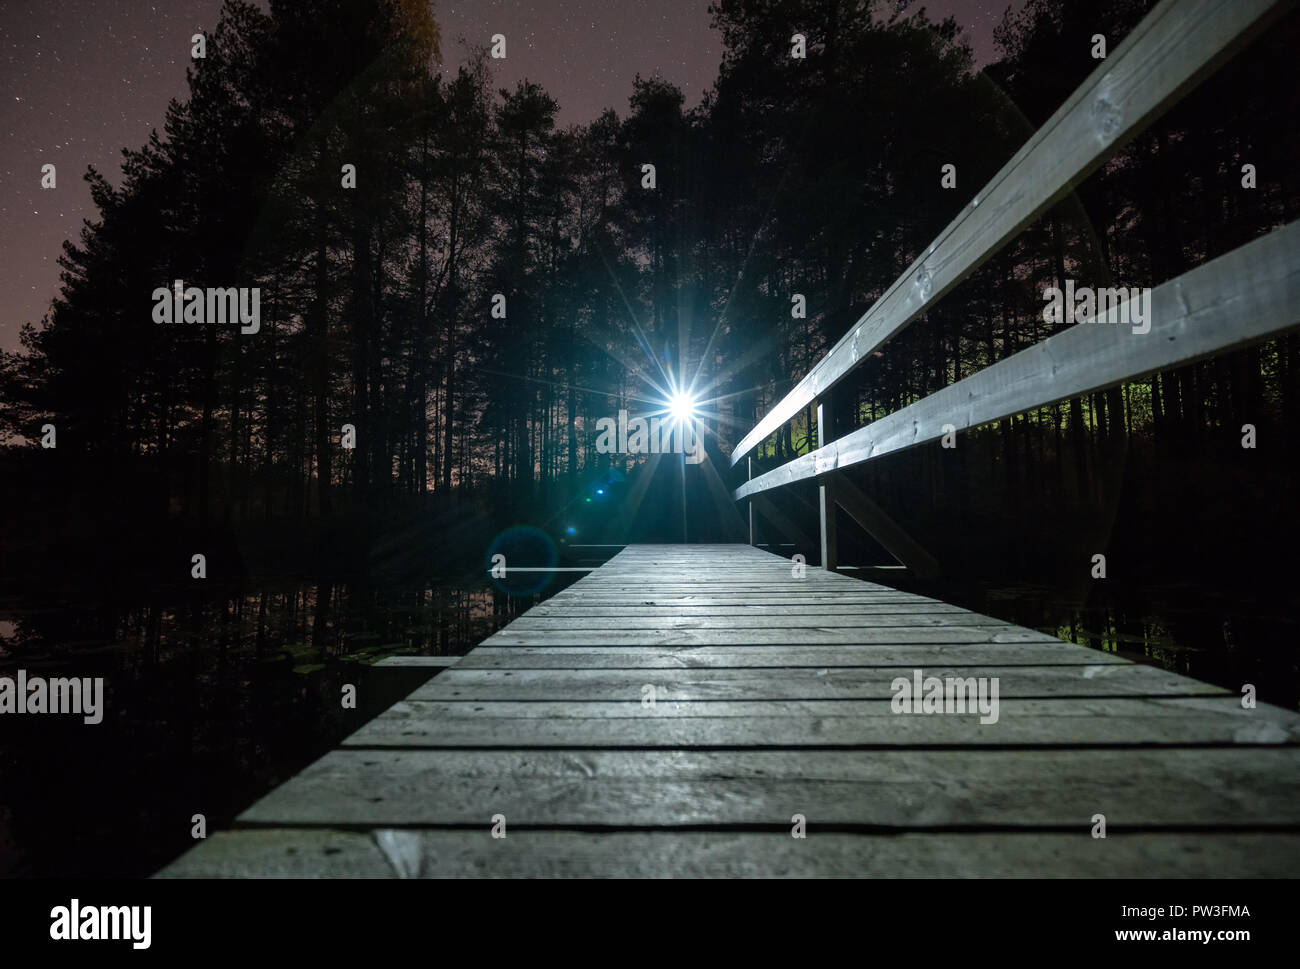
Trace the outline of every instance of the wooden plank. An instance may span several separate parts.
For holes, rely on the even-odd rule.
[[[756,568],[746,567],[743,571],[732,567],[732,575],[723,574],[724,567],[708,568],[696,563],[666,564],[644,572],[618,571],[577,588],[566,590],[576,596],[588,591],[615,590],[633,591],[642,582],[669,589],[698,585],[700,580],[706,578],[720,589],[761,590],[798,581],[802,587],[838,588],[835,574],[825,572],[813,564],[800,577],[794,567],[794,561],[773,556],[777,561],[764,566],[761,572]]]
[[[592,584],[577,590],[569,598],[584,597],[589,594],[630,595],[643,594],[651,589],[657,594],[684,594],[697,593],[706,579],[713,594],[737,593],[761,594],[777,591],[798,591],[827,592],[846,591],[844,587],[824,577],[824,573],[815,566],[806,566],[805,574],[801,578],[793,573],[796,563],[786,562],[783,575],[773,576],[764,581],[733,581],[708,579],[707,570],[700,570],[697,578],[677,578],[672,581],[665,581],[662,575],[658,577],[647,575],[639,577],[620,574],[617,580]],[[686,569],[679,565],[676,570]],[[894,595],[898,590],[890,590]],[[851,582],[856,580],[843,578]]]
[[[692,615],[692,609],[701,611],[701,615],[747,614],[750,609],[770,609],[780,616],[784,609],[794,610],[792,615],[797,615],[800,610],[826,609],[831,614],[858,606],[908,606],[906,601],[887,601],[875,600],[864,602],[842,601],[842,597],[824,596],[771,596],[723,596],[712,598],[705,596],[684,597],[652,596],[648,598],[592,597],[588,609],[614,611],[620,614],[631,614],[643,610],[663,609],[661,615]],[[930,610],[920,603],[916,609],[923,614]]]
[[[1117,150],[1292,4],[1263,0],[1165,0],[1153,9],[1089,76],[928,247],[799,383],[746,434],[730,455],[732,465],[830,389],[863,360],[982,265],[1030,223],[1068,193]]]
[[[702,609],[719,609],[738,608],[745,612],[748,607],[782,607],[807,608],[822,607],[889,606],[908,605],[912,601],[903,592],[890,596],[864,596],[811,593],[805,595],[773,591],[767,594],[689,595],[671,594],[661,595],[651,591],[638,596],[628,595],[593,595],[586,598],[587,608],[624,610],[631,611],[651,607],[660,607],[666,610],[694,607]],[[927,612],[926,604],[937,601],[916,597],[918,612]],[[579,600],[567,600],[562,604],[557,604],[557,610]]]
[[[217,831],[155,875],[159,878],[391,878],[397,875],[370,833],[290,827],[270,830]]]
[[[766,566],[762,572],[750,567],[742,571],[734,569],[731,575],[722,574],[723,568],[710,569],[686,563],[661,566],[652,571],[639,573],[619,571],[595,581],[564,591],[570,597],[577,597],[589,592],[610,591],[636,591],[638,584],[649,583],[659,591],[679,589],[689,591],[692,584],[698,588],[700,579],[707,579],[711,587],[716,585],[718,591],[737,590],[765,590],[797,583],[800,589],[844,589],[838,582],[856,580],[823,571],[813,563],[802,570],[795,570],[793,560],[773,556],[777,561]],[[894,592],[898,590],[863,583],[859,591]]]
[[[639,589],[632,583],[624,587],[588,588],[570,594],[567,590],[547,600],[558,604],[590,602],[594,604],[607,601],[652,602],[665,599],[671,603],[743,601],[760,601],[768,596],[792,597],[796,600],[884,603],[916,599],[933,602],[939,601],[924,596],[870,583],[842,575],[843,581],[853,585],[829,588],[817,582],[770,583],[754,588],[714,588],[713,584],[699,583],[692,590],[664,588],[661,583],[642,582]]]
[[[421,685],[456,663],[460,657],[434,656],[393,656],[384,658],[372,665],[367,687],[368,701],[382,708],[408,695]]]
[[[812,720],[822,718],[898,715],[888,710],[888,699],[862,700],[695,700],[658,703],[650,709],[636,701],[620,700],[582,702],[537,700],[494,701],[432,700],[409,699],[392,708],[406,717],[416,710],[447,719],[509,718],[532,719],[634,719],[683,717],[698,718],[743,718],[755,716]],[[1246,711],[1234,695],[1197,696],[1121,697],[1010,699],[1002,701],[1005,706],[1027,716],[1054,712],[1063,717],[1100,717],[1118,714],[1137,716],[1163,716],[1190,721],[1202,713],[1215,717],[1233,717],[1238,726],[1259,725],[1259,738],[1233,737],[1232,742],[1283,742],[1271,727],[1279,726],[1290,733],[1300,714],[1267,703]],[[908,719],[940,719],[933,716]]]
[[[799,667],[779,670],[712,668],[685,670],[554,669],[453,669],[411,693],[410,699],[513,700],[625,700],[641,702],[644,685],[653,685],[659,702],[702,699],[889,699],[894,696],[893,681],[900,676],[911,680],[912,670],[904,668],[839,667],[811,668]],[[1228,692],[1151,666],[1122,664],[985,667],[974,666],[938,667],[922,670],[924,677],[998,677],[1000,697],[1168,695],[1221,695]]]
[[[240,825],[293,826],[489,825],[493,814],[505,814],[508,824],[578,826],[769,825],[788,832],[792,813],[803,813],[810,823],[909,829],[1027,826],[1087,830],[1095,813],[1104,813],[1110,829],[1192,827],[1252,828],[1300,824],[1300,749],[1291,747],[1205,748],[884,750],[632,751],[610,750],[335,750],[260,800],[239,817]]]
[[[828,572],[834,572],[838,565],[837,515],[833,481],[824,477],[818,485],[819,564]],[[833,409],[829,400],[818,400],[815,407],[817,431],[817,442],[819,447],[830,443]]]
[[[758,617],[787,618],[794,621],[840,616],[913,615],[952,615],[973,616],[979,614],[957,606],[940,603],[915,604],[905,601],[886,603],[839,604],[833,599],[826,603],[808,606],[799,604],[771,605],[764,598],[747,605],[732,605],[728,604],[668,606],[642,605],[633,608],[616,604],[588,606],[572,605],[539,605],[528,611],[525,617],[530,619],[558,617],[580,621],[598,619],[626,619],[634,621],[646,617]],[[435,659],[456,657],[429,657]],[[587,625],[599,625],[588,621]]]
[[[544,878],[971,877],[1162,878],[1291,877],[1300,869],[1300,834],[1109,833],[1104,841],[1083,833],[940,833],[885,835],[820,832],[814,822],[803,840],[778,832],[587,832],[509,829],[506,839],[492,839],[485,824],[479,830],[385,829],[363,833],[284,828],[219,832],[163,870],[158,878],[329,877],[348,872],[345,860],[364,858],[367,866],[354,875],[373,875],[376,838],[384,838],[396,860],[391,869],[401,877],[438,878]]]
[[[720,558],[713,561],[703,558],[648,562],[636,566],[620,565],[593,574],[569,587],[569,591],[621,580],[627,582],[647,578],[653,580],[684,583],[689,581],[690,576],[683,576],[670,570],[681,569],[696,570],[701,574],[708,574],[722,585],[731,582],[761,582],[780,575],[783,565],[788,568],[789,558],[772,554],[768,559],[757,561],[752,558],[741,560]],[[828,582],[833,581],[835,573],[820,573]]]
[[[753,503],[749,501],[747,508],[748,541],[751,546],[756,545],[757,536],[756,532],[755,509]],[[752,456],[748,459],[747,466],[747,478],[753,478],[753,462]]]
[[[1300,743],[1300,717],[1279,708],[1243,710],[1235,697],[1196,698],[1207,705],[1193,709],[1146,698],[1071,700],[1007,700],[999,703],[999,721],[981,725],[978,714],[907,716],[893,713],[888,701],[813,701],[790,705],[767,702],[729,703],[729,716],[702,715],[698,703],[657,703],[650,709],[638,703],[546,704],[546,715],[536,710],[540,702],[451,703],[413,700],[401,702],[345,739],[343,747],[502,748],[517,749],[539,747],[739,748],[752,747],[813,748],[823,747],[1098,746],[1230,744],[1265,745]],[[815,716],[805,711],[810,705],[819,709]]]
[[[830,666],[918,667],[984,665],[1116,664],[1129,662],[1117,655],[1058,641],[1015,644],[926,644],[867,646],[832,646],[648,647],[615,646],[597,647],[479,647],[463,658],[458,670],[502,668],[519,669],[569,668],[574,669],[758,667],[777,668],[806,666],[820,669]]]
[[[1055,637],[1019,627],[995,626],[928,627],[921,626],[866,629],[813,628],[732,630],[728,629],[676,629],[658,632],[650,630],[592,630],[588,629],[515,632],[505,629],[484,640],[484,645],[502,646],[561,645],[582,646],[634,645],[639,646],[710,645],[794,645],[831,644],[851,645],[916,643],[927,644],[1059,642]]]
[[[1084,321],[818,449],[743,484],[734,493],[736,500],[941,438],[946,424],[962,431],[1062,400],[1108,388],[1148,373],[1179,366],[1275,335],[1300,323],[1300,224],[1299,220],[1259,238],[1156,288],[1151,294],[1151,332],[1140,334],[1112,322]]]
[[[557,605],[578,602],[597,604],[607,602],[621,602],[653,604],[664,599],[671,603],[756,602],[761,603],[771,597],[789,597],[789,601],[885,603],[930,599],[895,590],[878,591],[827,586],[820,583],[795,580],[782,584],[773,582],[762,585],[716,587],[709,583],[707,593],[700,591],[705,583],[670,585],[648,581],[624,586],[592,587],[558,600]]]
[[[702,615],[686,616],[662,616],[634,615],[575,621],[574,616],[534,615],[531,611],[502,628],[513,633],[564,631],[579,626],[597,629],[603,626],[617,627],[620,631],[646,630],[771,629],[774,624],[772,616],[747,614],[723,616]],[[932,627],[991,627],[1018,628],[1005,621],[973,612],[935,613],[894,613],[879,614],[845,613],[802,617],[803,628],[830,629],[876,629]]]
[[[772,554],[770,559],[761,562],[732,560],[713,563],[706,559],[695,559],[661,562],[635,567],[616,567],[592,576],[568,587],[565,591],[576,593],[583,588],[604,584],[631,584],[644,578],[653,581],[682,584],[688,584],[692,576],[673,572],[677,569],[692,570],[717,580],[719,584],[738,583],[761,584],[773,578],[779,578],[784,568],[788,573],[790,558]],[[834,573],[824,573],[828,582],[833,581]]]

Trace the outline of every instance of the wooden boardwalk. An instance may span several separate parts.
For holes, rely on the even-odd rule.
[[[603,566],[516,620],[243,813],[232,830],[214,834],[161,872],[161,876],[1162,876],[1293,875],[1300,864],[1300,715],[1270,705],[1244,710],[1238,694],[929,599],[814,568],[796,578],[791,561],[746,545],[629,546]],[[979,713],[894,713],[892,682],[922,676],[998,678],[998,722],[981,724]],[[1094,815],[1105,815],[1106,839],[1093,838]],[[806,838],[792,837],[795,815],[806,817]],[[504,816],[506,838],[491,835],[497,815]]]

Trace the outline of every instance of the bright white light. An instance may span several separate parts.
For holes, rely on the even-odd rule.
[[[681,421],[689,420],[694,415],[696,403],[694,399],[687,394],[679,392],[673,395],[669,403],[669,413],[674,420]]]

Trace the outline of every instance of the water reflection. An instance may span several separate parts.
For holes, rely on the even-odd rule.
[[[226,825],[256,798],[318,757],[405,693],[372,664],[389,654],[460,655],[530,607],[581,576],[560,572],[538,594],[512,595],[508,581],[388,589],[337,578],[302,581],[268,581],[242,587],[154,588],[129,601],[62,592],[0,603],[0,673],[105,678],[105,718],[100,725],[85,725],[79,717],[6,715],[0,724],[0,875],[148,875],[189,845],[193,814],[204,814],[209,831]],[[344,683],[357,686],[358,708],[344,710],[339,698]]]
[[[957,604],[1053,635],[1060,639],[1154,665],[1238,692],[1246,682],[1255,685],[1259,700],[1294,709],[1300,708],[1300,655],[1296,650],[1296,625],[1283,600],[1226,591],[1216,595],[1204,589],[1177,587],[1148,587],[1131,590],[1091,589],[1084,603],[1053,588],[1030,585],[951,585],[928,592]]]
[[[0,602],[0,672],[105,678],[105,722],[91,727],[76,717],[4,716],[0,729],[0,873],[59,876],[148,875],[191,845],[192,817],[203,813],[210,831],[227,825],[254,800],[338,744],[344,737],[405,694],[371,664],[396,653],[461,655],[522,612],[582,576],[561,571],[538,594],[512,594],[513,578],[389,588],[341,577],[253,582],[243,587],[151,588],[132,596],[101,597],[68,589]],[[1196,590],[1150,590],[1105,598],[1095,591],[1083,605],[1055,590],[1031,586],[950,586],[913,589],[1093,648],[1152,663],[1239,691],[1242,683],[1255,683],[1261,700],[1295,708],[1300,701],[1293,622],[1261,600],[1213,600]],[[358,709],[343,710],[339,692],[344,684],[357,685]],[[908,588],[904,574],[862,577]],[[536,583],[537,573],[520,573],[519,583]]]

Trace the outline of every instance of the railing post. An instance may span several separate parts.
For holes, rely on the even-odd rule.
[[[747,501],[748,513],[749,543],[752,547],[756,544],[755,539],[755,513],[753,500],[751,499]],[[753,474],[753,460],[752,455],[747,457],[747,463],[748,479],[752,480]]]
[[[829,477],[823,477],[819,484],[819,521],[821,565],[828,571],[835,571],[838,565],[836,533],[836,506],[832,491],[833,483]],[[829,397],[825,399],[818,399],[816,403],[817,427],[817,447],[822,447],[830,442],[832,430],[831,425],[833,414]]]

